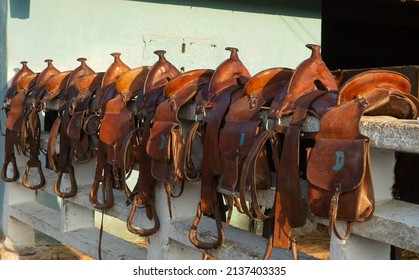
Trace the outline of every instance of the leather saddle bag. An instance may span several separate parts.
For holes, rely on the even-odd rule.
[[[362,139],[317,139],[315,146],[308,155],[308,163],[307,174],[309,182],[308,193],[308,201],[310,212],[315,216],[321,217],[329,219],[329,231],[333,230],[335,234],[339,239],[344,240],[348,239],[351,231],[352,223],[364,221],[368,220],[373,214],[375,206],[373,185],[371,177],[369,153],[370,149],[368,138]],[[345,235],[341,236],[336,229],[336,220],[347,221],[347,230]]]
[[[152,159],[152,167],[151,171],[154,178],[160,181],[181,181],[178,162],[180,147],[182,147],[184,142],[179,124],[168,122],[156,122],[153,126],[149,140],[147,144],[147,152]]]

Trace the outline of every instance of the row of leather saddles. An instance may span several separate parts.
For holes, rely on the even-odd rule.
[[[234,208],[254,221],[265,221],[264,236],[268,238],[265,259],[270,258],[272,248],[291,249],[295,259],[298,251],[292,229],[304,226],[308,214],[329,219],[329,228],[338,238],[348,239],[353,223],[371,219],[375,207],[373,186],[370,172],[369,139],[358,131],[362,115],[386,115],[401,119],[416,119],[419,105],[417,98],[410,94],[410,80],[398,72],[379,70],[364,71],[341,84],[338,77],[329,70],[322,59],[320,46],[309,44],[310,56],[295,69],[279,67],[266,69],[252,76],[239,58],[237,48],[225,48],[231,55],[215,69],[196,69],[183,73],[167,60],[163,50],[155,51],[159,59],[151,66],[129,67],[121,61],[120,53],[113,53],[114,61],[105,72],[95,72],[86,63],[86,59],[79,58],[80,65],[73,70],[61,71],[55,68],[51,60],[45,60],[47,67],[40,72],[33,72],[24,61],[20,70],[14,77],[5,97],[3,110],[6,114],[5,151],[2,179],[7,182],[17,181],[20,177],[16,162],[15,151],[28,158],[21,184],[32,190],[43,188],[46,183],[43,173],[45,167],[57,173],[53,191],[61,198],[69,198],[77,195],[78,189],[74,165],[96,160],[96,169],[90,192],[90,200],[94,209],[106,211],[114,206],[114,191],[123,191],[131,208],[126,227],[139,236],[149,236],[158,231],[160,223],[154,203],[155,199],[154,186],[161,181],[165,187],[170,217],[172,200],[181,195],[186,182],[196,182],[201,188],[200,201],[196,201],[197,211],[188,236],[195,247],[205,250],[217,249],[225,240],[223,227],[228,225]],[[216,236],[201,237],[197,232],[202,215],[215,220]],[[144,207],[152,226],[147,228],[132,224],[138,207]],[[52,117],[47,147],[41,143],[41,115]],[[269,189],[276,195],[272,207],[260,207],[258,192]],[[321,122],[318,132],[302,132],[303,121],[309,116]],[[187,128],[179,113],[184,105],[194,109]],[[347,229],[344,234],[339,234],[335,221],[346,221]],[[307,197],[302,198],[301,180],[307,181]],[[47,166],[41,166],[40,153],[46,154]],[[133,187],[127,185],[128,176],[136,176]],[[69,179],[62,182],[63,174]]]

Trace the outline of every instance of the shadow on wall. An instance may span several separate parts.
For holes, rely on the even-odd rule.
[[[30,11],[30,0],[11,0],[9,1],[10,9],[10,14],[11,18],[26,19],[30,18],[29,17]]]
[[[196,7],[202,7],[227,10],[237,11],[278,15],[298,16],[302,16],[310,18],[319,18],[322,0],[295,0],[291,1],[287,0],[267,0],[263,1],[249,0],[232,0],[228,1],[222,0],[125,0],[128,1],[149,2],[153,3],[178,5]]]

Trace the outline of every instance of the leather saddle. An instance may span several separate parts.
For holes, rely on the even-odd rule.
[[[125,138],[121,149],[124,159],[129,152],[139,156],[137,162],[140,176],[139,175],[133,188],[127,188],[126,193],[128,198],[126,203],[132,207],[127,221],[127,229],[131,232],[140,236],[150,236],[159,230],[160,226],[160,222],[155,209],[154,187],[157,181],[153,176],[151,172],[152,159],[147,152],[147,144],[149,140],[151,131],[151,125],[155,115],[156,109],[166,98],[163,92],[166,85],[173,79],[182,73],[171,63],[166,59],[164,50],[158,50],[154,52],[158,57],[158,61],[154,63],[148,73],[144,83],[143,91],[137,95],[136,105],[137,113],[136,119],[137,119],[136,125]],[[147,228],[134,225],[133,222],[138,207],[145,207],[147,216],[150,220],[154,220],[154,226]]]
[[[320,46],[310,44],[306,46],[311,50],[311,56],[299,64],[286,86],[280,89],[270,105],[268,113],[268,120],[270,129],[263,131],[256,139],[243,164],[244,170],[240,179],[241,190],[250,189],[252,200],[257,202],[257,190],[254,179],[261,172],[255,163],[267,144],[271,152],[272,171],[276,174],[274,179],[276,191],[273,208],[267,213],[260,211],[259,207],[253,207],[251,213],[255,213],[253,218],[265,221],[268,225],[268,229],[265,235],[269,236],[265,259],[269,258],[273,248],[280,248],[293,249],[293,256],[297,259],[297,251],[294,239],[291,234],[291,228],[304,226],[306,217],[300,186],[300,179],[304,177],[305,164],[304,155],[305,148],[313,145],[313,133],[301,133],[303,122],[308,115],[320,118],[324,113],[336,106],[337,93],[337,86],[333,76],[321,58]],[[249,175],[251,180],[249,185]]]
[[[308,208],[312,215],[329,219],[329,232],[334,232],[338,239],[347,240],[352,232],[352,223],[367,221],[373,216],[375,204],[373,183],[371,177],[369,151],[370,146],[368,137],[361,134],[359,128],[360,120],[363,115],[378,116],[389,116],[399,119],[417,119],[418,99],[410,94],[410,82],[408,78],[400,73],[383,70],[371,70],[360,73],[349,80],[341,88],[338,95],[338,105],[326,113],[321,119],[319,131],[316,135],[314,147],[310,149],[308,156],[307,176],[308,186]],[[336,229],[336,220],[347,221],[346,233],[342,236]]]
[[[71,99],[68,108],[69,113],[71,116],[67,129],[67,134],[71,139],[71,156],[75,162],[81,164],[89,161],[96,155],[97,145],[97,135],[88,133],[84,130],[88,118],[94,114],[90,108],[93,99],[95,95],[100,88],[104,76],[104,72],[97,72],[99,73],[86,74],[78,79],[75,86],[78,93]]]
[[[221,174],[221,156],[219,152],[219,133],[226,114],[230,105],[240,99],[244,94],[244,88],[251,76],[249,72],[238,56],[238,49],[234,48],[226,48],[230,53],[230,57],[219,65],[212,76],[205,99],[199,97],[197,108],[203,112],[203,116],[202,120],[197,120],[197,125],[201,126],[203,134],[202,173],[201,180],[201,198],[198,204],[196,216],[190,229],[189,238],[193,245],[198,248],[205,249],[215,249],[222,245],[224,241],[224,232],[222,226],[224,208],[223,197],[217,191],[218,181]],[[217,226],[217,237],[215,241],[207,242],[198,238],[197,232],[200,221],[203,214],[214,218]]]
[[[28,61],[21,61],[22,67],[15,75],[12,80],[11,84],[7,91],[5,97],[4,95],[3,103],[7,105],[6,108],[7,110],[10,103],[11,98],[15,96],[18,92],[17,87],[19,81],[24,77],[28,75],[34,74],[34,73],[27,65]]]
[[[107,158],[111,157],[110,152],[114,158],[115,156],[111,147],[110,149],[103,140],[103,135],[107,134],[108,128],[102,129],[102,124],[104,120],[105,110],[108,101],[116,95],[115,84],[122,75],[131,69],[120,59],[121,53],[111,53],[114,59],[113,63],[108,68],[105,72],[102,79],[101,84],[94,96],[92,103],[94,113],[86,119],[85,127],[89,126],[90,128],[84,131],[92,135],[97,134],[97,147],[96,170],[94,180],[90,194],[90,201],[93,207],[99,209],[103,210],[111,208],[113,205],[113,197],[112,188],[120,188],[113,177],[108,171],[110,171],[106,162]],[[106,189],[106,194],[111,193],[111,195],[103,197],[103,202],[99,201],[97,194],[98,189],[100,184],[106,184],[105,191]],[[92,120],[96,120],[94,122],[98,126],[94,129],[92,129]],[[119,126],[116,126],[112,129],[117,130]]]
[[[41,124],[39,114],[42,110],[41,101],[46,93],[46,85],[48,80],[52,77],[60,73],[60,71],[53,66],[51,58],[44,61],[47,63],[47,67],[39,74],[34,90],[28,94],[26,101],[26,106],[27,106],[21,130],[21,145],[23,150],[23,154],[30,158],[29,159],[26,164],[25,172],[22,181],[23,185],[27,188],[35,190],[44,186],[45,180],[42,169],[41,162],[39,159],[39,155],[41,150],[40,146],[41,128]],[[40,182],[36,184],[31,183],[28,176],[31,168],[36,168],[40,178]]]
[[[66,80],[65,86],[58,94],[59,103],[58,116],[55,120],[49,135],[48,146],[48,153],[49,165],[57,174],[57,178],[54,184],[54,191],[56,195],[62,198],[67,198],[75,196],[77,192],[77,183],[74,171],[73,161],[73,157],[71,153],[71,139],[67,133],[67,129],[70,123],[71,117],[69,106],[74,97],[77,95],[77,90],[76,85],[79,78],[85,75],[95,73],[86,63],[86,58],[78,58],[80,65],[70,72],[69,76],[59,77]],[[61,188],[61,181],[64,174],[69,174],[70,182],[70,187],[68,191]],[[59,151],[57,152],[55,148],[55,144],[58,137],[59,137]]]
[[[115,85],[116,93],[115,97],[107,101],[102,110],[102,116],[99,134],[99,140],[96,172],[102,169],[105,175],[101,184],[105,192],[105,198],[103,203],[99,203],[97,190],[100,186],[99,181],[95,180],[91,190],[90,197],[91,201],[95,208],[102,209],[107,209],[113,206],[113,187],[122,190],[127,190],[126,182],[126,178],[133,168],[133,162],[138,158],[134,146],[130,146],[133,150],[128,152],[124,157],[121,149],[125,138],[135,125],[134,112],[128,107],[128,103],[142,93],[145,80],[150,68],[145,66],[132,69],[125,72],[119,77]]]
[[[5,155],[2,170],[2,179],[6,182],[12,182],[19,179],[19,172],[17,166],[15,154],[15,147],[18,152],[23,150],[20,139],[21,139],[21,129],[25,118],[25,114],[27,110],[26,101],[27,96],[35,87],[39,73],[32,72],[26,65],[26,63],[22,63],[23,67],[21,71],[19,71],[13,81],[12,85],[9,89],[5,98],[6,104],[6,111],[7,119],[6,117],[5,148]],[[11,176],[8,175],[9,164],[12,164]]]
[[[164,182],[169,202],[169,213],[171,218],[172,215],[170,199],[172,196],[172,190],[176,183],[182,182],[180,194],[183,190],[184,182],[193,175],[187,174],[184,176],[186,171],[181,167],[182,159],[185,152],[185,134],[178,116],[179,111],[184,104],[190,103],[198,92],[208,84],[215,70],[203,69],[197,69],[181,74],[170,81],[165,85],[163,93],[166,99],[158,105],[151,125],[150,136],[146,148],[147,152],[151,159],[151,172],[154,178],[159,181]]]
[[[266,111],[274,98],[281,90],[286,87],[294,72],[292,69],[278,67],[264,70],[256,74],[249,80],[244,88],[244,96],[239,99],[230,105],[226,116],[224,124],[220,131],[219,142],[219,146],[221,157],[221,173],[219,182],[219,186],[227,191],[230,199],[229,215],[226,222],[230,220],[233,203],[237,206],[239,212],[243,212],[252,218],[253,215],[247,206],[247,201],[246,194],[252,185],[258,189],[269,189],[272,185],[270,163],[267,156],[268,150],[263,146],[258,153],[258,157],[252,166],[247,166],[243,169],[243,164],[258,135],[267,129],[267,122],[263,118],[263,111]],[[240,186],[240,179],[242,170],[250,174],[250,168],[255,168],[259,172],[253,173],[253,177],[244,176],[248,179],[246,185]],[[238,201],[234,192],[240,192],[240,200]],[[256,195],[253,202],[258,205]]]

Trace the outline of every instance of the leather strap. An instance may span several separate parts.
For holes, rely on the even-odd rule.
[[[4,161],[1,174],[2,179],[6,182],[13,182],[19,179],[19,173],[14,152],[14,146],[11,137],[11,132],[10,130],[6,128],[5,139],[5,154]],[[11,162],[12,166],[12,176],[8,178],[7,171],[8,167]]]
[[[25,187],[32,190],[36,190],[42,188],[46,183],[44,175],[42,170],[41,161],[39,160],[40,148],[40,134],[41,130],[40,121],[38,113],[37,108],[33,108],[30,113],[28,119],[24,122],[29,125],[28,133],[30,149],[29,153],[29,160],[27,161],[24,175],[22,179],[22,182]],[[40,182],[37,184],[31,184],[28,178],[29,172],[31,168],[35,168],[38,170],[38,174],[40,178]]]
[[[202,163],[196,166],[192,158],[192,150],[194,139],[196,139],[197,135],[201,137],[201,141],[203,141],[203,130],[201,121],[195,121],[192,125],[186,136],[185,140],[185,144],[184,146],[180,164],[182,168],[183,176],[186,180],[191,182],[198,181],[201,177],[202,167]]]
[[[329,235],[333,231],[336,237],[341,240],[347,240],[351,234],[353,222],[349,221],[345,223],[347,224],[345,235],[341,236],[336,227],[336,223],[338,210],[340,191],[341,190],[337,190],[332,198],[330,207],[329,218]]]
[[[261,221],[272,217],[272,215],[267,215],[261,211],[261,209],[257,206],[259,205],[256,184],[256,180],[255,175],[257,171],[256,160],[269,141],[271,142],[271,146],[273,149],[273,160],[279,162],[279,155],[278,151],[279,145],[276,133],[278,133],[274,130],[266,130],[258,135],[243,164],[239,183],[240,191],[240,196],[241,208],[246,215],[252,219],[256,221]],[[248,208],[247,203],[248,198],[246,196],[250,189],[251,199],[252,211]],[[250,186],[247,184],[250,182]]]
[[[274,213],[273,247],[290,249],[292,244],[291,231],[292,228],[304,226],[306,222],[306,215],[300,187],[299,162],[300,136],[300,131],[304,120],[307,114],[310,105],[315,99],[329,92],[316,90],[300,97],[295,103],[295,109],[290,124],[286,130],[280,162],[277,171],[277,178],[275,198]]]
[[[210,214],[214,213],[213,207],[215,203],[214,198],[214,193],[216,190],[218,184],[217,177],[220,173],[220,158],[218,144],[218,139],[221,123],[230,104],[230,99],[235,91],[242,87],[235,85],[228,88],[220,94],[214,97],[211,113],[205,121],[205,130],[203,152],[203,156],[202,161],[205,162],[202,169],[201,194],[201,201],[200,206],[203,213]]]
[[[58,172],[57,166],[58,164],[58,158],[56,150],[56,144],[61,124],[61,118],[59,115],[55,120],[51,128],[47,147],[47,153],[49,166],[54,172]]]

